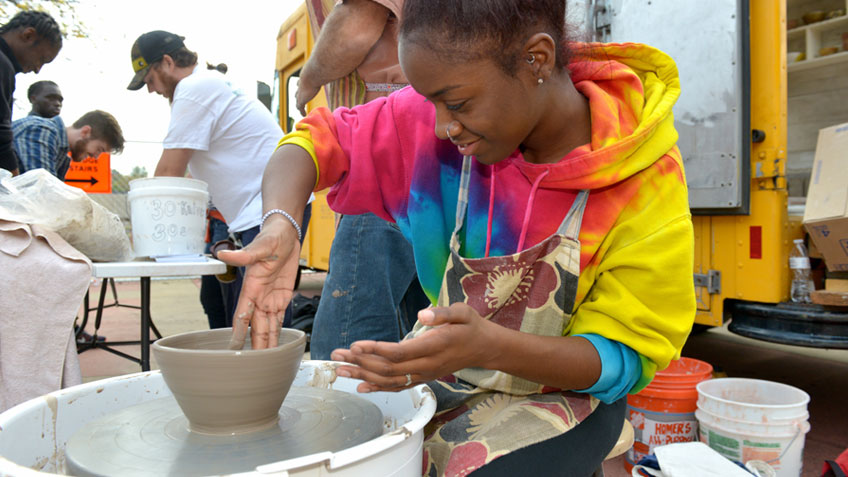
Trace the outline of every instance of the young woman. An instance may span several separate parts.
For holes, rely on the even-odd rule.
[[[363,341],[333,353],[333,359],[351,364],[338,367],[337,374],[361,379],[360,392],[400,390],[426,381],[440,403],[425,443],[424,475],[587,475],[599,465],[619,435],[624,417],[624,395],[639,391],[680,352],[694,319],[693,239],[684,174],[671,109],[680,92],[674,61],[658,50],[635,44],[580,45],[565,41],[563,0],[406,0],[400,36],[400,61],[412,87],[354,109],[318,110],[302,121],[274,154],[263,180],[264,230],[247,249],[221,258],[235,264],[250,264],[240,300],[234,340],[244,336],[249,323],[255,347],[276,341],[281,312],[289,299],[298,252],[299,219],[310,191],[333,187],[328,199],[333,209],[349,215],[370,212],[396,222],[413,245],[420,282],[436,306],[420,312],[415,332],[400,344]]]

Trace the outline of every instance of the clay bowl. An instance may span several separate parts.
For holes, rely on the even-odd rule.
[[[188,421],[190,431],[203,434],[224,435],[244,434],[273,426],[278,421],[278,413],[296,375],[305,349],[306,339],[304,331],[282,328],[278,347],[261,350],[251,350],[249,338],[243,350],[227,350],[232,330],[227,328],[189,332],[156,340],[152,348],[155,359],[167,384]]]
[[[808,25],[822,21],[826,18],[826,12],[822,11],[813,11],[806,13],[802,16],[804,23]]]
[[[821,48],[819,51],[819,56],[822,57],[837,53],[839,50],[839,48],[834,46],[835,47],[831,47]]]

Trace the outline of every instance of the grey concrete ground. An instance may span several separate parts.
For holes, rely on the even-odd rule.
[[[823,459],[833,459],[848,446],[848,417],[843,394],[848,388],[848,351],[820,350],[771,344],[736,336],[723,329],[717,329],[690,337],[683,355],[709,362],[719,371],[731,377],[747,377],[782,382],[805,390],[811,397],[809,408],[811,429],[805,440],[803,477],[819,476]],[[154,281],[152,287],[152,314],[155,324],[164,335],[208,328],[206,319],[199,302],[199,279]],[[139,365],[102,350],[94,349],[80,354],[80,360],[84,379],[88,381],[140,371]],[[138,311],[126,308],[108,308],[99,332],[110,340],[133,340],[139,337]],[[139,289],[137,281],[117,283],[119,302],[130,304],[139,304]],[[325,274],[305,274],[302,279],[299,292],[309,296],[320,292]],[[607,462],[604,467],[607,476],[620,477],[630,475],[624,471],[622,457]],[[124,347],[127,352],[138,355],[138,346]],[[92,296],[96,296],[99,290],[99,282],[91,286]]]

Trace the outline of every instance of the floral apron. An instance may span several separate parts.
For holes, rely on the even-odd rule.
[[[598,400],[590,395],[555,389],[498,371],[475,368],[466,368],[446,377],[427,383],[437,397],[437,413],[425,430],[423,475],[428,476],[463,476],[505,454],[560,435],[573,428],[592,413],[598,405]],[[579,273],[580,247],[578,236],[589,191],[581,191],[555,234],[529,249],[507,256],[470,259],[459,257],[459,234],[466,214],[471,158],[466,156],[463,163],[456,217],[456,225],[451,238],[451,253],[439,295],[438,307],[460,302],[468,304],[483,317],[508,328],[538,335],[561,336],[570,321],[575,299]],[[414,338],[429,329],[418,322],[407,338]],[[544,363],[545,366],[567,366],[567,363]]]

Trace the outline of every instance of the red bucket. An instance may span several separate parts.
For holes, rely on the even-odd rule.
[[[664,370],[657,372],[652,382],[639,393],[627,397],[627,417],[634,429],[634,445],[626,454],[624,463],[628,473],[643,456],[651,454],[656,446],[679,442],[698,441],[698,425],[695,413],[698,395],[695,385],[712,377],[713,367],[708,363],[690,358],[683,357],[673,362]]]

